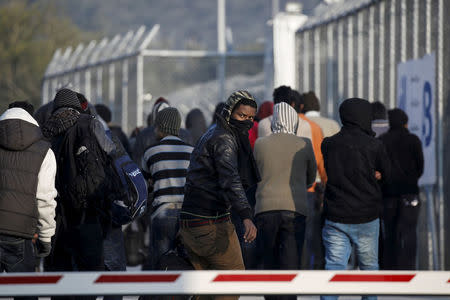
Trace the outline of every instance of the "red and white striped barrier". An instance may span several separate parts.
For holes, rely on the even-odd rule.
[[[428,271],[413,272],[393,271],[191,271],[181,272],[104,272],[100,273],[82,272],[58,273],[5,273],[0,275],[0,297],[7,296],[23,296],[84,295],[195,295],[260,295],[277,294],[316,295],[334,294],[341,295],[430,295],[435,296],[450,295],[450,272]]]

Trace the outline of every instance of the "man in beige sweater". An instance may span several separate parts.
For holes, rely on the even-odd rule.
[[[296,269],[300,258],[303,245],[305,230],[305,221],[307,213],[307,187],[314,183],[316,175],[316,165],[311,140],[296,136],[299,119],[296,110],[285,102],[274,105],[274,112],[271,125],[273,134],[257,140],[255,144],[254,155],[261,177],[256,193],[255,219],[259,234],[257,240],[258,252],[262,254],[264,269]]]

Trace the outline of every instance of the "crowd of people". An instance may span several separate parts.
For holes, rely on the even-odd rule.
[[[352,253],[360,270],[403,270],[416,268],[416,230],[420,206],[418,180],[423,172],[424,161],[420,139],[408,131],[408,116],[398,107],[387,111],[382,103],[353,98],[343,101],[339,109],[340,123],[320,115],[320,101],[313,92],[301,93],[286,86],[280,86],[273,91],[273,101],[262,102],[258,110],[257,102],[248,91],[236,91],[217,107],[209,127],[200,108],[188,113],[184,129],[179,111],[162,97],[156,100],[145,128],[136,128],[129,137],[112,121],[110,108],[102,104],[92,105],[85,96],[67,88],[59,90],[52,101],[36,110],[29,102],[13,102],[0,117],[0,242],[1,271],[9,272],[34,272],[43,258],[43,271],[125,271],[128,264],[141,264],[144,270],[180,270],[309,269],[346,270]],[[141,169],[131,175],[143,174],[148,187],[147,212],[127,225],[118,222],[113,204],[120,200],[123,206],[132,207],[112,165],[114,154],[121,148]],[[148,232],[148,239],[133,240],[133,228]],[[266,298],[293,298],[297,296],[266,296]],[[121,299],[121,296],[107,296],[108,299]],[[323,296],[322,299],[334,299],[338,296]],[[377,296],[364,296],[366,300]]]

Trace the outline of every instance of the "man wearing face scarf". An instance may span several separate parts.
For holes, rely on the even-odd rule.
[[[325,192],[324,211],[326,220],[322,232],[323,241],[325,249],[325,270],[344,270],[347,266],[352,247],[355,247],[358,262],[361,270],[378,270],[378,255],[379,219],[382,203],[381,185],[377,181],[390,182],[390,162],[385,147],[381,141],[374,138],[375,134],[371,129],[372,113],[371,105],[368,101],[357,98],[344,100],[339,109],[340,116],[343,126],[339,133],[324,139],[321,147],[328,179]],[[321,299],[337,299],[337,296],[322,296]],[[364,296],[363,299],[376,299],[376,296]]]
[[[230,95],[221,113],[217,115],[217,120],[199,140],[191,155],[190,165],[186,175],[185,196],[180,216],[181,236],[191,261],[196,269],[244,269],[244,266],[239,241],[230,217],[231,206],[243,221],[245,231],[243,235],[245,242],[252,242],[256,237],[256,228],[252,221],[252,211],[245,193],[245,189],[257,183],[258,177],[256,169],[248,139],[248,130],[253,126],[253,119],[256,113],[256,103],[252,95],[245,91],[237,91]]]

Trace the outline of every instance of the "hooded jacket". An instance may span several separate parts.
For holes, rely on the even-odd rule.
[[[10,108],[0,116],[0,233],[31,239],[35,233],[39,233],[39,239],[48,243],[55,232],[55,212],[57,192],[55,188],[56,160],[49,143],[45,141],[43,136],[35,119],[24,110],[20,108]]]
[[[220,115],[217,115],[217,123],[211,126],[205,134],[200,139],[196,145],[191,155],[190,165],[187,172],[185,190],[185,196],[182,208],[182,218],[188,216],[207,217],[214,217],[222,215],[229,214],[231,206],[239,215],[241,219],[251,218],[252,214],[239,174],[238,161],[238,145],[237,138],[230,127],[229,122],[233,109],[238,102],[243,98],[254,99],[249,93],[244,91],[240,91],[232,94],[228,99]]]
[[[305,216],[307,215],[307,187],[314,182],[316,173],[316,163],[311,142],[309,139],[296,136],[299,119],[297,113],[294,108],[285,103],[280,103],[274,106],[274,112],[272,122],[272,128],[273,134],[257,140],[255,144],[254,155],[261,176],[261,180],[258,184],[256,194],[256,199],[255,214],[271,211],[283,210],[296,212]]]
[[[343,126],[340,132],[331,137],[325,138],[321,146],[328,180],[325,192],[325,212],[326,218],[334,222],[352,224],[367,223],[379,217],[382,198],[381,188],[375,177],[376,170],[381,173],[383,182],[390,182],[390,165],[386,150],[382,142],[374,138],[374,133],[371,128],[371,107],[368,101],[357,98],[352,98],[344,101],[340,107],[339,112]]]
[[[189,131],[192,138],[193,145],[195,145],[200,138],[206,131],[207,129],[205,117],[200,109],[193,109],[187,114],[186,119],[186,129]]]
[[[388,132],[379,137],[386,147],[392,166],[392,175],[391,182],[383,186],[383,192],[384,196],[399,196],[409,194],[419,194],[418,181],[424,170],[424,160],[421,140],[415,135],[410,133],[408,129],[403,126],[407,124],[407,117],[405,113],[399,109],[393,109],[388,112],[390,128]]]

